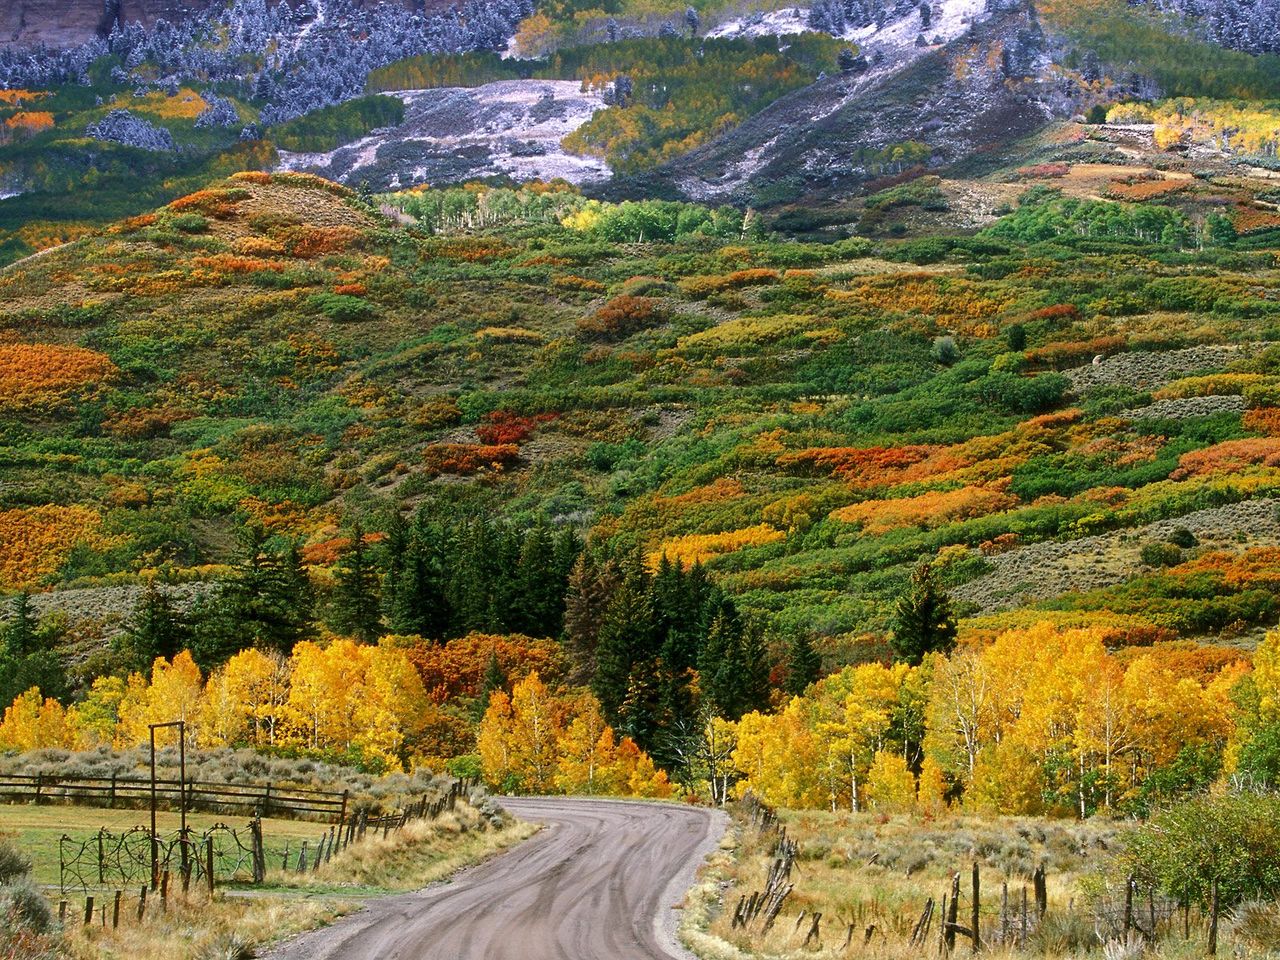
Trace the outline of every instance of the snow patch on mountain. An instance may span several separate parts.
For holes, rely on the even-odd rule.
[[[576,81],[521,80],[494,83],[474,88],[447,88],[396,92],[407,108],[402,125],[379,130],[360,140],[327,153],[281,153],[280,169],[309,171],[350,184],[366,181],[376,189],[401,189],[424,183],[441,184],[505,175],[517,181],[561,179],[577,184],[605,181],[611,174],[603,159],[570,155],[560,146],[564,138],[590,120],[594,113],[607,105],[598,93],[584,93]]]
[[[717,25],[706,33],[707,38],[724,38],[731,39],[770,36],[787,36],[812,31],[808,19],[809,9],[797,7],[768,12],[760,12],[747,16],[733,19]]]

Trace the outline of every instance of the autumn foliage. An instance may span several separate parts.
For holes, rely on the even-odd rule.
[[[32,411],[59,405],[92,392],[115,377],[117,368],[108,357],[95,351],[78,347],[43,344],[0,344],[0,408]]]

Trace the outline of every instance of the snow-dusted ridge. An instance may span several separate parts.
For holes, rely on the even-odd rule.
[[[451,88],[405,91],[394,94],[406,104],[405,122],[396,127],[379,130],[358,141],[327,153],[281,153],[281,169],[310,171],[353,184],[367,179],[376,189],[400,189],[424,183],[443,184],[501,175],[520,181],[560,178],[576,184],[606,181],[611,174],[603,159],[566,154],[560,143],[606,105],[598,93],[584,93],[577,81],[520,80],[498,82],[474,88]]]

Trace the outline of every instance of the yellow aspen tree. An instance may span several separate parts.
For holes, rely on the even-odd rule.
[[[909,811],[914,807],[916,798],[916,780],[900,753],[880,750],[875,753],[866,775],[866,796],[871,809],[886,813],[900,813]]]
[[[916,804],[920,812],[927,816],[938,816],[946,810],[946,784],[944,772],[940,764],[930,756],[926,756],[922,763],[917,789]]]
[[[511,698],[504,690],[494,690],[491,695],[488,706],[480,724],[477,736],[477,750],[486,782],[493,788],[506,792],[514,792],[520,788],[513,746],[514,725]]]
[[[557,747],[556,789],[568,794],[593,794],[613,792],[620,788],[614,777],[617,747],[613,731],[606,722],[594,697],[584,696],[579,701],[575,716],[568,726]]]
[[[120,706],[127,688],[125,679],[114,676],[104,676],[95,679],[85,700],[68,709],[69,719],[76,732],[76,748],[81,749],[90,749],[102,746],[111,746],[115,741],[120,712]]]
[[[362,731],[355,739],[355,745],[363,752],[381,757],[393,771],[402,769],[407,755],[407,743],[423,731],[427,717],[428,696],[419,675],[404,650],[382,641],[377,647],[364,647],[365,670],[364,695],[358,703],[357,724]]]
[[[33,687],[17,697],[6,709],[0,725],[0,748],[22,751],[49,748],[72,748],[75,744],[75,734],[61,705],[52,698],[42,699],[39,688]]]

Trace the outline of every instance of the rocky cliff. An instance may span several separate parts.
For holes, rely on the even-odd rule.
[[[123,22],[139,22],[149,25],[161,18],[175,23],[188,16],[224,5],[228,0],[0,0],[0,46],[23,46],[43,43],[52,46],[70,46],[84,42],[98,34],[105,34],[117,18]],[[446,9],[452,4],[447,0],[396,0],[405,7],[430,12]],[[371,7],[377,0],[364,0]],[[296,4],[303,0],[287,0]]]

